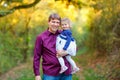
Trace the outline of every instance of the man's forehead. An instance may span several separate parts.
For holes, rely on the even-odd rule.
[[[51,21],[61,22],[59,21],[61,20],[55,19],[51,19]]]

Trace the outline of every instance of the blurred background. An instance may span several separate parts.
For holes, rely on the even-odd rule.
[[[65,17],[69,17],[72,22],[72,29],[73,35],[77,42],[77,55],[73,58],[81,70],[75,74],[73,76],[73,80],[120,80],[120,4],[120,0],[0,0],[0,80],[34,80],[34,76],[33,72],[32,65],[33,50],[36,37],[39,34],[43,31],[47,29],[48,25],[48,17],[51,13],[55,12],[59,14],[62,18]]]

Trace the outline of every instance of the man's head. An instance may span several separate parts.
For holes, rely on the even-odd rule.
[[[53,14],[50,14],[48,21],[49,23],[51,20],[58,19],[60,21],[61,21],[61,17],[56,13],[51,13]]]
[[[54,13],[50,15],[48,21],[49,29],[48,30],[53,33],[55,33],[58,29],[60,25],[61,21],[61,17],[56,13]]]
[[[61,25],[64,30],[72,28],[71,27],[71,23],[70,19],[66,18],[63,18],[61,21]]]

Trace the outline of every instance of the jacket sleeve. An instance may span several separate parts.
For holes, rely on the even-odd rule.
[[[42,43],[43,45],[42,38],[39,36],[37,36],[34,48],[34,52],[33,63],[33,68],[35,76],[40,75],[40,70],[39,72],[40,66],[40,60],[42,52]]]
[[[67,51],[66,51],[69,55],[74,56],[76,56],[76,50],[77,50],[76,48],[77,44],[76,46],[76,41],[74,40],[75,41],[71,41],[70,46],[69,46]]]
[[[68,46],[69,47],[71,40],[70,36],[66,34],[67,39],[65,44],[63,48],[63,50],[67,50]]]
[[[58,34],[56,41],[56,50],[62,50],[61,41],[61,39]]]

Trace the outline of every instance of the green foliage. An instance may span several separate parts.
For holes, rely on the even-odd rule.
[[[33,69],[25,69],[19,72],[15,72],[20,76],[15,80],[34,80],[34,75],[32,71],[31,70]]]
[[[73,80],[79,80],[79,76],[78,76],[74,74],[73,77],[72,75]]]
[[[105,75],[97,74],[94,70],[90,68],[88,69],[84,72],[84,74],[85,80],[108,80],[103,76]]]
[[[91,26],[93,27],[91,30],[90,42],[92,42],[91,46],[92,45],[93,45],[92,47],[99,51],[104,53],[108,53],[111,52],[112,49],[114,45],[114,43],[112,43],[116,40],[114,40],[115,36],[114,34],[118,34],[118,32],[114,31],[114,28],[117,26],[119,26],[118,24],[120,21],[118,20],[119,18],[119,9],[116,7],[120,6],[118,5],[120,2],[120,1],[115,0],[117,1],[115,1],[109,0],[109,2],[107,1],[103,2],[105,1],[103,0],[99,1],[96,1],[97,4],[95,5],[100,5],[103,6],[101,10],[101,7],[99,6],[96,8],[97,7],[93,7],[97,10],[98,10],[98,7],[99,7],[99,11],[101,11],[101,14],[96,16],[96,17],[93,21],[93,22]],[[116,27],[119,29],[115,29],[117,30],[120,30],[119,27]],[[115,10],[117,11],[114,11]],[[118,43],[119,45],[119,42]]]
[[[80,60],[79,58],[75,60],[84,66],[85,66],[89,63],[89,59],[87,62],[86,56],[89,54],[92,55],[91,51],[95,51],[99,53],[103,56],[107,56],[108,60],[106,65],[103,68],[103,65],[97,65],[97,70],[93,69],[85,69],[84,74],[85,80],[107,80],[118,79],[120,78],[119,74],[120,74],[119,70],[120,64],[119,66],[120,58],[120,28],[120,14],[119,16],[120,10],[120,1],[118,0],[91,0],[83,1],[77,0],[79,1],[70,0],[62,1],[64,0],[58,1],[49,1],[40,0],[42,1],[35,6],[29,9],[22,9],[27,6],[19,7],[17,7],[17,9],[22,8],[21,10],[16,10],[13,14],[3,17],[0,18],[0,74],[5,72],[22,62],[24,62],[33,55],[33,51],[35,39],[38,34],[47,29],[47,23],[48,15],[53,12],[56,12],[60,14],[60,16],[65,17],[69,17],[73,23],[74,24],[72,29],[74,38],[76,39],[77,45],[78,50],[77,55],[79,57],[79,55],[84,57]],[[32,71],[25,69],[27,70],[22,71],[19,73],[20,77],[16,80],[25,80],[30,79],[28,80],[34,79],[32,72]],[[11,13],[10,12],[6,10],[6,7],[1,5],[2,3],[0,5],[0,9],[4,9],[0,11],[0,15],[7,15],[7,13]],[[74,80],[79,80],[79,76],[75,75],[73,76]],[[10,0],[16,2],[22,2],[23,0]],[[14,4],[16,5],[11,5],[12,8],[17,5],[19,4]],[[93,55],[91,59],[95,59]],[[41,1],[39,0],[35,0],[36,2]],[[110,66],[110,64],[111,64],[116,66]],[[97,57],[98,56],[100,55],[96,53]],[[9,80],[12,80],[12,78],[9,78]],[[7,0],[3,0],[1,1],[5,1]],[[114,57],[113,59],[110,57]],[[83,3],[85,2],[86,4]],[[115,61],[113,60],[116,59]],[[105,72],[110,72],[108,73]]]
[[[23,2],[23,0],[11,0],[11,2]]]
[[[2,73],[8,70],[19,63],[22,59],[22,55],[19,53],[21,53],[18,45],[19,43],[19,37],[18,39],[14,37],[11,33],[3,33],[5,34],[1,33],[0,34],[1,38],[0,41],[0,45],[1,43],[0,48],[0,71],[1,69],[0,73]]]

